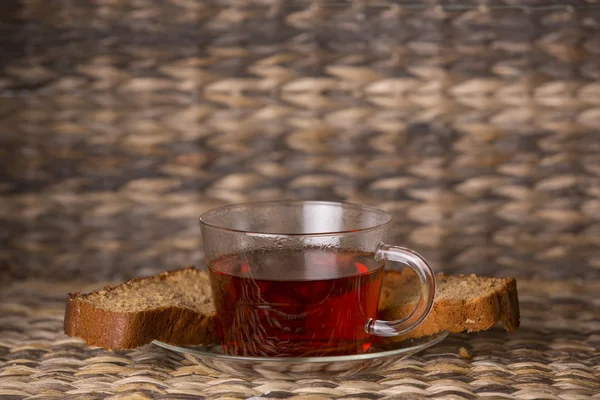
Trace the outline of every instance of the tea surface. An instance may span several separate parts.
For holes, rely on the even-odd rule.
[[[364,353],[370,346],[365,328],[366,322],[376,314],[383,273],[383,262],[376,262],[372,253],[317,249],[279,250],[257,251],[223,257],[209,265],[211,285],[219,314],[218,319],[219,332],[225,352],[234,355],[274,356],[310,356]]]

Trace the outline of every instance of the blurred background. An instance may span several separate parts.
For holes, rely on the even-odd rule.
[[[462,1],[226,0],[3,0],[0,15],[0,279],[124,279],[203,262],[198,215],[214,206],[236,202],[282,198],[343,200],[377,206],[394,214],[393,242],[421,251],[437,271],[525,277],[598,279],[600,272],[600,5],[597,1],[506,0]]]

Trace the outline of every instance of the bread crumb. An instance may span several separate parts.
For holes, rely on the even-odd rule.
[[[467,324],[474,324],[475,322],[474,320],[470,319],[466,319],[465,322]]]
[[[459,352],[460,357],[464,359],[472,359],[473,357],[472,353],[468,351],[465,347],[460,347]]]

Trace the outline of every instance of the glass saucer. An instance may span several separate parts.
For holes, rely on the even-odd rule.
[[[427,348],[439,343],[448,336],[448,330],[430,336],[383,344],[372,345],[371,349],[367,352],[362,354],[339,356],[307,357],[292,358],[288,357],[259,357],[233,356],[225,354],[220,345],[177,346],[157,341],[152,342],[166,349],[183,354],[186,358],[201,365],[232,375],[259,377],[271,379],[290,379],[336,377],[348,376],[361,372],[367,372],[386,367],[392,363],[409,357]]]

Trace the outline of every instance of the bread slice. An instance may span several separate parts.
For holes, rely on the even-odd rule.
[[[110,349],[131,349],[157,340],[178,345],[208,343],[218,341],[214,308],[207,274],[192,267],[189,267],[150,277],[131,280],[116,286],[85,294],[75,293],[68,296],[65,313],[64,330],[67,335],[81,338],[90,345]]]
[[[501,321],[506,331],[513,331],[517,329],[520,323],[520,315],[516,280],[512,278],[504,278],[482,277],[474,275],[447,275],[440,273],[435,275],[437,284],[435,301],[432,309],[426,320],[415,329],[401,336],[402,340],[430,335],[445,330],[456,333],[461,332],[474,332],[490,329]],[[406,269],[401,272],[391,272],[386,274],[380,297],[379,318],[387,320],[396,320],[406,317],[414,308],[419,298],[419,286],[416,276],[412,270]]]
[[[207,273],[191,267],[163,273],[156,276],[131,280],[122,284],[86,294],[69,294],[65,311],[64,330],[67,335],[81,338],[89,344],[107,349],[131,349],[157,340],[176,345],[191,345],[218,342],[215,313]],[[432,334],[444,330],[455,332],[485,330],[502,321],[507,330],[512,331],[519,326],[519,310],[516,283],[512,278],[505,279],[470,276],[449,276],[438,274],[436,299],[431,313],[419,327],[405,335],[401,339],[413,338]],[[413,272],[386,271],[379,306],[379,318],[391,320],[402,318],[410,313],[418,300],[418,289]]]

